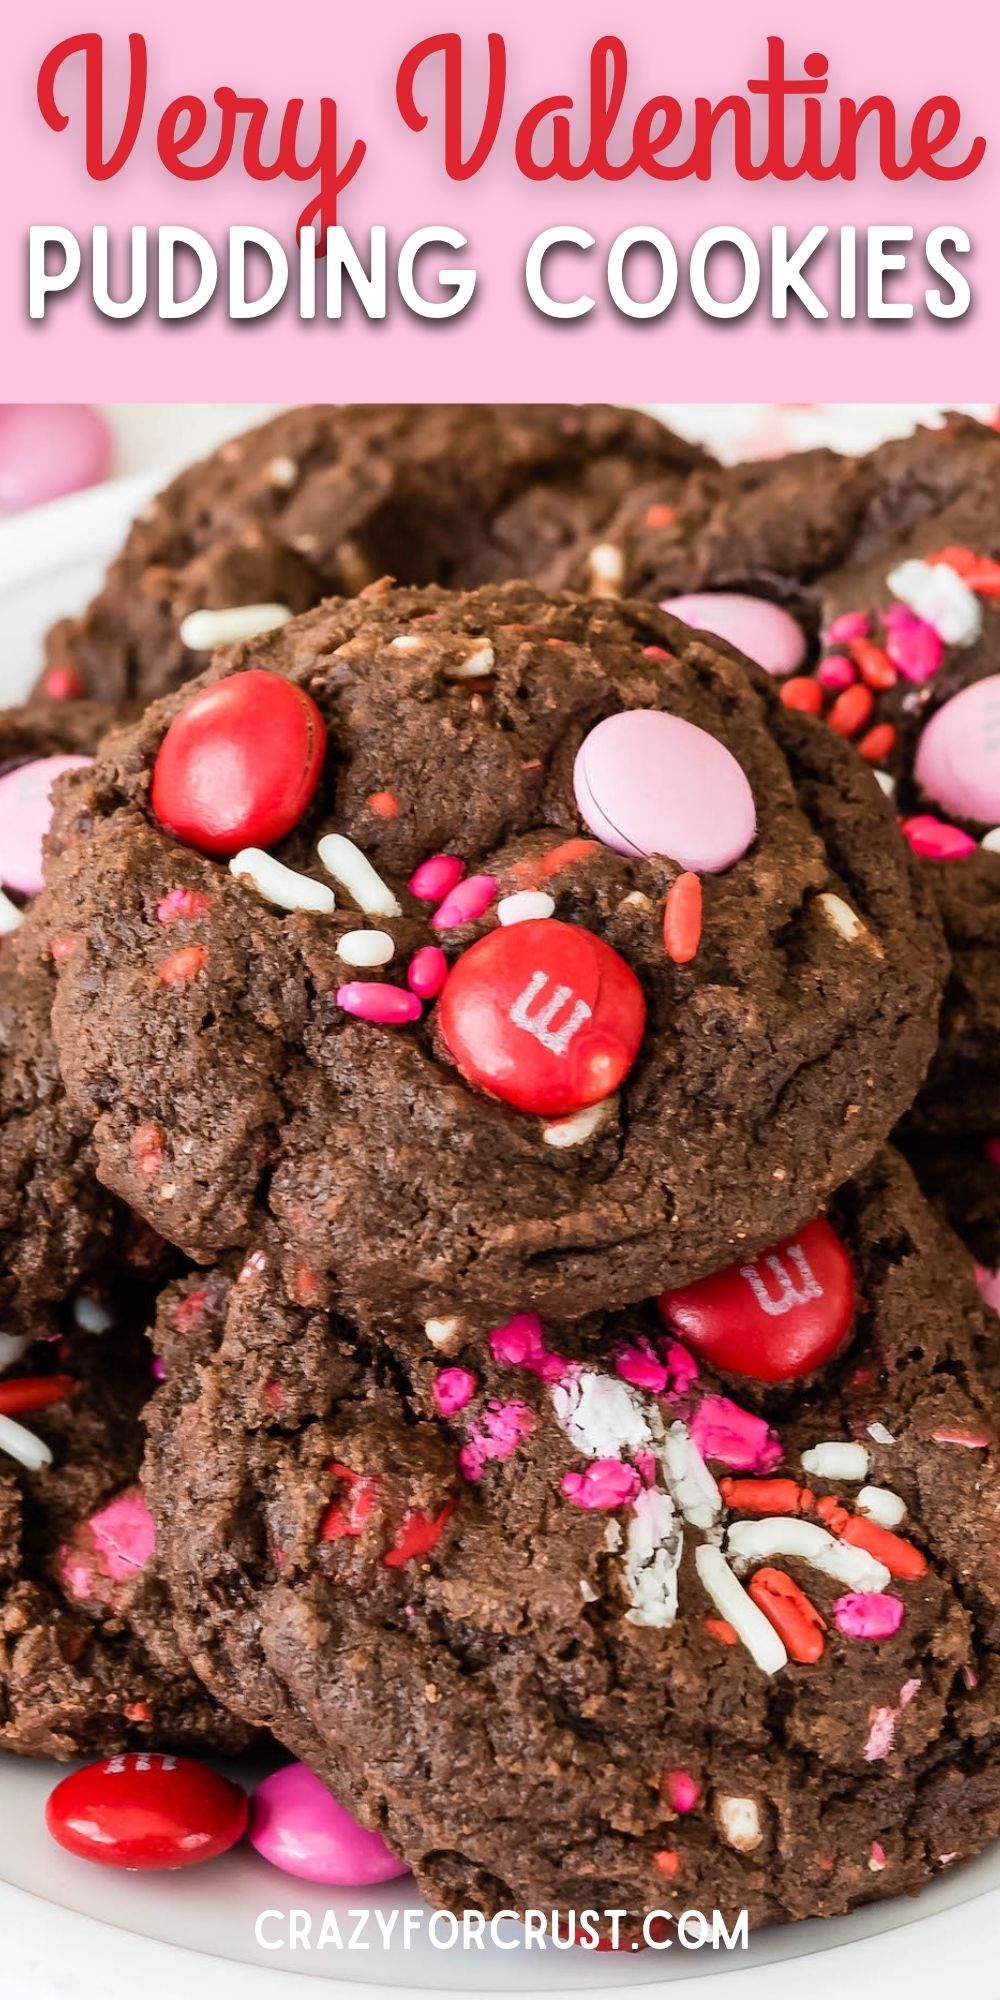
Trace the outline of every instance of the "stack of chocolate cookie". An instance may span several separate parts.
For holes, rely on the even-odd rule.
[[[146,1740],[267,1728],[406,1859],[431,1898],[457,1908],[625,1909],[636,1932],[651,1909],[748,1909],[752,1923],[833,1912],[917,1886],[1000,1832],[1000,1535],[996,1325],[963,1249],[888,1139],[901,1120],[921,1171],[943,1131],[987,1177],[967,1218],[982,1251],[995,1221],[988,1146],[1000,1078],[992,757],[1000,610],[1000,436],[963,424],[850,462],[825,455],[726,473],[624,412],[296,412],[183,476],[138,527],[92,610],[60,637],[48,671],[115,700],[161,696],[58,780],[45,888],[3,953],[24,989],[54,991],[50,1043],[6,1119],[27,1146],[62,1116],[74,1161],[54,1253],[19,1251],[27,1305],[57,1316],[140,1222],[162,1382],[147,1411],[143,1487],[63,1498],[79,1401],[59,1402],[57,1465],[20,1478],[56,1523],[28,1539],[60,1608],[31,1613],[29,1629],[87,1625],[77,1667],[119,1637],[143,1692],[117,1711]],[[90,1740],[61,1692],[57,1750]]]

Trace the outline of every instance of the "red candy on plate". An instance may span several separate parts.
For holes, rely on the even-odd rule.
[[[230,858],[247,845],[266,849],[286,836],[302,818],[315,790],[325,757],[326,731],[320,711],[308,693],[275,674],[255,669],[233,674],[197,694],[173,720],[159,749],[152,776],[152,809],[163,826],[195,849],[217,858]]]
[[[828,1222],[821,1218],[761,1254],[694,1283],[662,1294],[658,1303],[666,1325],[700,1357],[719,1370],[767,1382],[791,1380],[820,1368],[840,1349],[851,1327],[854,1308],[854,1277],[850,1256]]]
[[[616,1091],[635,1060],[643,1034],[646,1010],[642,989],[633,972],[612,948],[588,930],[548,918],[498,928],[476,942],[455,962],[440,996],[437,1018],[444,1041],[464,1077],[490,1094],[524,1111],[556,1117],[595,1104]]]
[[[248,1822],[248,1800],[241,1788],[195,1760],[143,1751],[118,1755],[75,1771],[56,1786],[46,1805],[46,1826],[59,1845],[77,1856],[104,1866],[133,1870],[177,1870],[221,1856],[242,1837]]]

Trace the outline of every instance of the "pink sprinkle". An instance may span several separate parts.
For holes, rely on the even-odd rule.
[[[886,653],[903,678],[915,683],[921,683],[933,677],[940,667],[944,656],[944,646],[937,629],[902,604],[891,608],[886,615]]]
[[[904,1683],[900,1691],[899,1700],[900,1709],[906,1708],[913,1700],[920,1690],[922,1684],[920,1678],[911,1678]]]
[[[523,1369],[547,1382],[555,1381],[565,1372],[565,1359],[546,1346],[541,1318],[535,1313],[524,1313],[515,1316],[505,1326],[492,1330],[489,1336],[490,1349],[494,1359],[504,1365]]]
[[[981,1268],[977,1268],[976,1276],[981,1296],[985,1304],[993,1309],[996,1313],[1000,1314],[1000,1270],[992,1272]]]
[[[841,690],[853,684],[857,677],[857,671],[852,661],[842,655],[831,655],[823,661],[817,670],[816,678],[825,687],[829,689]]]
[[[616,1354],[614,1364],[618,1376],[636,1388],[656,1394],[663,1392],[667,1387],[670,1377],[666,1365],[657,1358],[650,1342],[644,1338],[635,1344],[621,1348]]]
[[[860,611],[842,613],[833,620],[825,635],[827,642],[834,644],[846,644],[855,639],[867,636],[869,629],[869,620],[868,615]]]
[[[650,1451],[637,1451],[634,1456],[634,1462],[644,1487],[650,1488],[656,1484],[657,1466],[657,1461],[654,1453]]]
[[[884,1848],[878,1841],[872,1841],[868,1866],[872,1872],[879,1872],[887,1866],[887,1859]]]
[[[879,1761],[887,1756],[893,1748],[895,1735],[895,1711],[892,1707],[882,1706],[869,1711],[870,1730],[863,1754],[866,1762]]]
[[[210,907],[211,898],[202,892],[175,886],[162,898],[157,907],[156,914],[158,921],[165,925],[200,914]]]
[[[407,982],[410,990],[422,1000],[434,999],[442,989],[448,970],[447,958],[442,950],[435,946],[424,946],[416,952],[410,962],[407,973]]]
[[[388,983],[356,981],[340,986],[335,995],[337,1004],[348,1014],[373,1022],[392,1025],[410,1023],[420,1019],[422,1011],[421,1001],[415,994]]]
[[[468,1404],[477,1386],[475,1374],[463,1367],[455,1366],[440,1370],[433,1385],[433,1398],[440,1415],[447,1417],[454,1415]]]
[[[975,1432],[956,1428],[936,1430],[931,1433],[931,1438],[934,1444],[956,1446],[971,1449],[984,1449],[989,1447],[993,1441],[990,1435],[984,1432]]]
[[[958,859],[976,851],[977,842],[962,830],[929,814],[915,815],[902,822],[902,831],[917,856],[944,860]]]
[[[1000,1167],[1000,1137],[989,1137],[982,1142],[982,1155],[990,1164]]]
[[[166,1368],[165,1363],[162,1357],[156,1356],[153,1360],[151,1366],[151,1371],[153,1379],[158,1382],[163,1382],[166,1378]]]
[[[606,1458],[593,1461],[584,1472],[570,1471],[565,1474],[561,1482],[562,1491],[572,1503],[588,1510],[612,1510],[633,1501],[639,1490],[639,1477],[634,1468],[616,1459]]]
[[[719,1461],[733,1470],[769,1474],[780,1462],[783,1455],[781,1443],[762,1418],[744,1410],[729,1399],[718,1395],[707,1395],[694,1413],[690,1426],[692,1438],[704,1458]]]
[[[881,1640],[891,1637],[899,1630],[904,1618],[904,1606],[899,1599],[877,1593],[861,1592],[843,1595],[834,1603],[834,1616],[839,1630],[849,1637],[866,1640]]]
[[[476,875],[463,879],[439,906],[432,919],[433,927],[438,930],[448,930],[476,920],[488,909],[496,894],[497,882],[491,875]]]
[[[420,864],[411,877],[407,886],[411,894],[419,900],[436,903],[446,898],[465,874],[465,863],[458,857],[446,854],[436,854]]]
[[[506,1460],[535,1429],[537,1420],[533,1412],[520,1401],[513,1400],[506,1403],[493,1402],[487,1405],[478,1421],[469,1426],[466,1443],[459,1452],[458,1461],[463,1476],[471,1481],[480,1479],[488,1462]]]
[[[664,1338],[660,1344],[665,1358],[669,1376],[668,1399],[679,1400],[686,1396],[700,1375],[699,1365],[691,1353],[678,1341],[672,1338]]]
[[[978,1676],[972,1668],[964,1663],[961,1670],[964,1684],[968,1691],[974,1690],[978,1685]]]
[[[661,1786],[669,1804],[675,1812],[685,1814],[694,1809],[699,1799],[699,1787],[689,1772],[682,1768],[665,1771]]]

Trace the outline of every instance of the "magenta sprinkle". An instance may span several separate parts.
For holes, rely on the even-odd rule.
[[[977,842],[961,829],[927,814],[912,816],[902,822],[902,831],[914,852],[921,857],[948,860],[958,859],[976,851]]]
[[[480,1418],[468,1427],[466,1443],[459,1452],[458,1463],[463,1476],[470,1481],[479,1480],[489,1462],[506,1460],[535,1429],[537,1420],[533,1412],[520,1401],[513,1400],[506,1403],[493,1402],[487,1405]]]
[[[660,1344],[666,1362],[669,1378],[667,1394],[669,1400],[680,1400],[686,1396],[700,1375],[699,1365],[692,1354],[678,1341],[672,1338],[664,1338]]]
[[[442,989],[448,970],[448,963],[444,953],[438,946],[426,946],[419,948],[411,960],[407,972],[407,982],[410,989],[422,1000],[434,999]]]
[[[1000,1137],[989,1137],[982,1141],[982,1155],[992,1165],[1000,1167]]]
[[[388,983],[356,981],[340,986],[335,995],[337,1004],[348,1014],[376,1023],[395,1025],[410,1023],[420,1019],[422,1011],[421,1002],[417,995]]]
[[[817,669],[816,678],[826,689],[841,690],[853,684],[857,677],[857,671],[853,663],[846,656],[834,654],[825,659]]]
[[[634,1456],[634,1462],[644,1487],[651,1488],[656,1484],[657,1466],[657,1460],[655,1454],[650,1451],[637,1451]]]
[[[700,1796],[698,1785],[689,1772],[682,1768],[675,1768],[664,1772],[661,1784],[661,1788],[671,1808],[678,1813],[685,1814],[693,1810],[697,1804]]]
[[[435,1405],[441,1415],[447,1417],[454,1415],[467,1405],[474,1393],[477,1385],[476,1378],[472,1371],[460,1366],[441,1368],[435,1379],[432,1392]]]
[[[904,1618],[904,1606],[900,1600],[880,1593],[860,1592],[843,1595],[834,1604],[834,1616],[839,1630],[847,1636],[858,1639],[880,1641],[891,1637],[899,1630]]]
[[[690,1425],[691,1435],[703,1458],[717,1461],[736,1471],[749,1471],[765,1474],[775,1469],[783,1457],[781,1444],[764,1420],[720,1395],[706,1395],[694,1414]]]
[[[834,644],[846,644],[853,640],[867,636],[869,629],[869,619],[867,614],[861,611],[842,613],[833,620],[825,634],[826,642]]]
[[[901,675],[912,683],[921,683],[936,675],[944,657],[944,645],[936,629],[904,605],[896,605],[886,613],[886,653]]]
[[[621,1348],[615,1356],[615,1369],[620,1378],[637,1388],[656,1394],[662,1393],[667,1387],[670,1377],[666,1366],[655,1354],[650,1342],[644,1338],[635,1344]]]
[[[411,894],[419,900],[438,903],[448,896],[465,874],[465,864],[459,857],[446,854],[437,854],[422,862],[414,872],[407,885]]]
[[[164,1360],[161,1356],[155,1356],[151,1365],[151,1373],[154,1380],[158,1382],[163,1382],[166,1378],[166,1368]]]
[[[438,930],[451,929],[476,920],[483,915],[495,897],[497,886],[495,878],[489,875],[476,875],[463,879],[439,906],[432,919],[433,927]]]
[[[605,1458],[593,1461],[583,1472],[571,1471],[562,1476],[561,1487],[564,1494],[573,1504],[589,1510],[611,1510],[626,1504],[635,1498],[639,1490],[639,1477],[634,1468],[616,1459]]]
[[[505,1326],[492,1330],[489,1336],[490,1349],[494,1359],[504,1365],[522,1369],[547,1382],[555,1381],[564,1373],[566,1365],[564,1358],[547,1347],[541,1320],[536,1313],[525,1313],[514,1316]]]

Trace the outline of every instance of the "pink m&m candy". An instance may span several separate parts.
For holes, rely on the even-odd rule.
[[[408,1873],[407,1865],[391,1854],[378,1834],[363,1829],[335,1800],[308,1766],[295,1762],[267,1777],[258,1788],[251,1805],[250,1842],[262,1857],[284,1871],[314,1882],[350,1887],[375,1885]]]
[[[916,779],[923,791],[955,817],[995,826],[1000,820],[1000,675],[992,675],[966,687],[938,710],[930,720],[920,740],[915,765]]]
[[[767,600],[743,594],[710,592],[686,594],[663,601],[660,608],[693,627],[724,639],[771,674],[781,677],[794,673],[802,664],[806,653],[806,642],[801,627],[783,608]]]
[[[625,710],[597,724],[582,742],[574,764],[574,787],[578,807],[589,829],[607,846],[622,854],[669,857],[685,871],[717,874],[744,855],[756,835],[756,813],[750,785],[739,763],[725,745],[706,731],[674,715],[655,710]]]
[[[98,482],[108,474],[111,451],[110,432],[96,408],[79,404],[0,404],[0,513],[11,512],[74,492]]]
[[[93,758],[81,755],[54,755],[24,764],[0,778],[0,882],[22,895],[33,896],[39,893],[43,885],[42,848],[52,815],[51,785],[62,772],[92,764]]]

